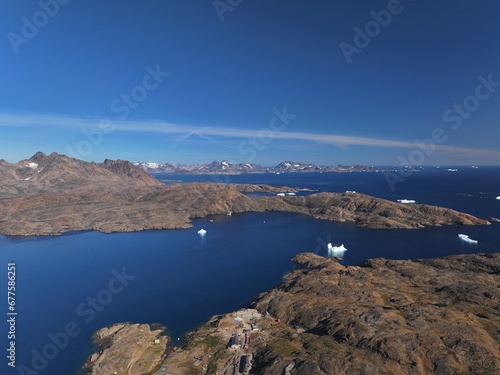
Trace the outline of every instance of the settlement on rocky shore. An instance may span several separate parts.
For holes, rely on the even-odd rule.
[[[300,268],[287,275],[283,284],[258,296],[250,308],[214,317],[188,336],[187,344],[169,353],[153,374],[197,375],[208,374],[230,375],[248,372],[252,374],[324,375],[335,374],[496,374],[500,366],[500,254],[477,254],[411,261],[378,259],[367,260],[359,267],[343,267],[336,258],[328,259],[307,252],[293,258]],[[128,342],[116,340],[113,345],[123,353],[127,353]],[[95,375],[106,374],[96,370]]]
[[[403,228],[408,229],[439,225],[484,225],[490,222],[449,209],[421,204],[404,205],[358,193],[319,193],[306,196],[287,195],[283,193],[296,193],[297,189],[264,185],[249,185],[206,183],[196,183],[164,185],[142,170],[126,161],[106,161],[102,164],[88,163],[57,154],[46,155],[38,153],[31,158],[14,165],[0,160],[0,173],[2,180],[0,191],[0,234],[11,236],[56,235],[72,231],[95,230],[103,232],[127,232],[151,229],[169,229],[188,228],[192,226],[191,220],[213,214],[274,211],[298,213],[320,219],[355,223],[360,226],[381,229]],[[279,193],[283,194],[270,196],[250,197],[247,193]]]

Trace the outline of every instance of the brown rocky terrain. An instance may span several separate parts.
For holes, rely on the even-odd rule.
[[[378,259],[367,260],[361,267],[344,267],[334,259],[326,259],[310,254],[302,254],[293,259],[301,268],[290,274],[283,285],[259,296],[253,305],[258,311],[269,313],[287,327],[305,332],[289,339],[288,353],[279,345],[284,335],[257,350],[254,367],[261,369],[255,373],[271,374],[278,373],[291,363],[294,374],[495,374],[500,367],[500,254],[484,254],[453,256],[437,259],[406,261]]]
[[[126,232],[150,229],[169,229],[188,228],[192,226],[192,219],[200,218],[215,214],[274,211],[288,212],[304,214],[320,219],[344,222],[351,222],[364,227],[383,229],[400,228],[412,229],[432,225],[486,225],[487,221],[449,209],[419,204],[405,205],[361,194],[341,193],[322,193],[305,196],[269,196],[254,198],[247,196],[244,192],[255,191],[272,191],[276,188],[259,185],[230,185],[210,183],[191,183],[170,185],[109,188],[81,188],[68,191],[61,191],[24,195],[0,200],[0,234],[13,236],[20,235],[55,235],[72,231],[95,230],[107,233],[114,232]]]
[[[146,324],[138,324],[120,323],[108,328],[104,328],[98,331],[95,335],[95,342],[100,345],[102,350],[98,353],[93,354],[88,360],[86,366],[92,375],[107,375],[111,374],[124,375],[140,375],[149,373],[157,367],[164,358],[168,339],[163,333],[162,329],[151,330],[150,326]]]
[[[327,259],[307,252],[294,257],[299,268],[287,275],[283,284],[258,296],[251,308],[213,317],[199,329],[189,335],[185,346],[170,353],[153,374],[197,375],[206,374],[232,375],[242,373],[242,356],[249,361],[249,374],[273,375],[390,374],[497,374],[500,367],[500,254],[480,254],[451,256],[443,258],[419,260],[402,260],[370,259],[358,267],[342,266],[337,258]],[[128,343],[116,341],[115,345],[124,351]]]
[[[129,162],[107,160],[101,164],[85,162],[54,153],[48,156],[40,152],[31,158],[13,165],[0,160],[0,172],[2,176],[0,187],[0,234],[13,236],[56,235],[72,231],[95,230],[108,233],[135,231],[150,229],[169,229],[188,228],[192,226],[191,220],[215,214],[274,211],[298,213],[325,220],[355,223],[360,226],[381,229],[403,228],[410,229],[433,225],[486,225],[487,221],[449,209],[420,204],[401,204],[357,193],[320,193],[307,196],[274,196],[251,197],[246,193],[275,193],[282,192],[295,193],[296,189],[263,185],[250,185],[199,183],[165,185]]]
[[[48,155],[38,152],[30,158],[11,165],[4,160],[0,160],[0,175],[2,179],[0,186],[0,199],[24,195],[30,195],[49,192],[66,192],[91,187],[96,190],[107,188],[112,185],[116,188],[131,186],[157,186],[162,184],[149,174],[137,168],[127,161],[120,160],[116,161],[107,160],[100,165],[93,162],[86,162],[55,153]]]

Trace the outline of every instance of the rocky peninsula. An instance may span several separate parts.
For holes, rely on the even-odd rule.
[[[163,333],[163,329],[153,329],[147,324],[142,324],[120,323],[108,328],[106,327],[99,330],[94,337],[95,342],[103,349],[98,353],[94,353],[88,360],[85,366],[91,375],[108,374],[116,374],[139,375],[146,374],[156,369],[164,358],[168,339]]]
[[[367,260],[360,266],[342,266],[337,258],[328,259],[309,253],[297,255],[293,260],[299,268],[287,275],[283,284],[258,296],[250,308],[212,317],[208,322],[190,334],[184,347],[170,352],[152,374],[191,375],[214,374],[225,375],[245,373],[254,374],[318,375],[343,374],[495,374],[500,367],[500,254],[485,254],[463,255],[421,260],[388,260],[380,258]],[[129,342],[116,340],[113,344],[114,349],[125,353]],[[106,372],[92,372],[97,375]]]
[[[275,211],[303,214],[319,219],[343,222],[351,222],[364,227],[380,229],[412,229],[427,226],[454,225],[488,225],[488,221],[449,209],[421,204],[402,204],[358,193],[317,193],[306,196],[288,195],[283,193],[297,193],[296,189],[263,185],[250,185],[207,183],[192,183],[164,185],[147,173],[127,161],[106,161],[100,164],[85,162],[54,153],[49,156],[39,152],[31,158],[15,164],[0,161],[0,173],[2,180],[0,191],[0,234],[10,236],[57,235],[74,231],[94,230],[106,233],[117,232],[128,232],[152,229],[177,229],[193,227],[191,220],[217,214]],[[263,197],[252,197],[248,193],[264,193]]]

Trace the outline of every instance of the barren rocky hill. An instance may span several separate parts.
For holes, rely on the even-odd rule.
[[[90,188],[101,188],[112,185],[117,188],[125,186],[153,186],[161,184],[155,178],[129,162],[120,160],[116,161],[107,160],[100,165],[93,162],[86,162],[55,153],[48,155],[38,152],[30,158],[11,165],[4,160],[0,160],[0,173],[2,180],[0,187],[0,198],[7,198],[22,195],[76,190]]]

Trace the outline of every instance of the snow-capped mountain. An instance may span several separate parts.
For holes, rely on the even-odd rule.
[[[314,164],[289,161],[285,161],[280,163],[274,167],[264,167],[256,164],[248,163],[232,163],[225,160],[221,161],[216,160],[208,164],[189,165],[165,163],[145,162],[136,162],[135,165],[150,173],[192,174],[229,174],[252,173],[276,173],[299,172],[350,172],[375,171],[374,167],[362,166],[319,166]]]

